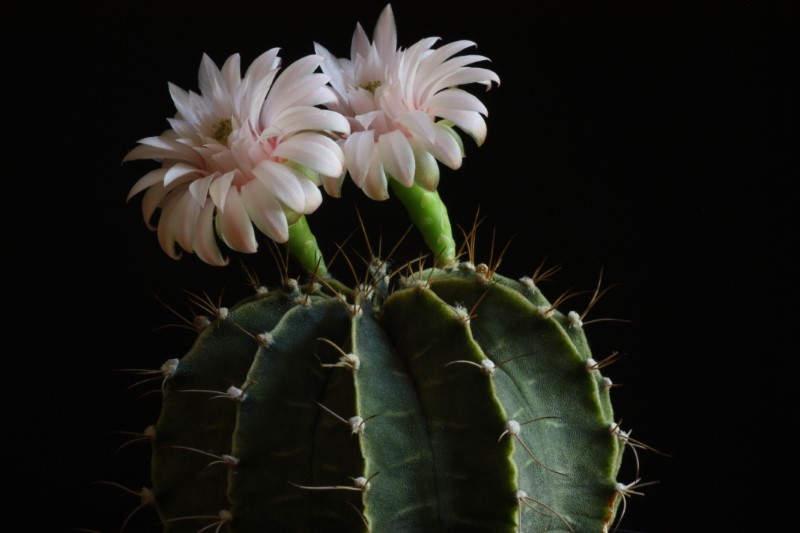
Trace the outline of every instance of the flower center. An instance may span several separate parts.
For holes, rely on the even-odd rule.
[[[230,118],[226,118],[221,120],[217,125],[214,133],[213,138],[218,141],[222,144],[227,145],[227,141],[229,136],[232,132],[232,122]]]
[[[381,81],[376,80],[374,81],[368,82],[361,85],[358,87],[365,89],[374,94],[376,89],[382,85]]]

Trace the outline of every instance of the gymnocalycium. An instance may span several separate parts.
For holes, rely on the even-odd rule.
[[[124,160],[151,159],[161,163],[132,186],[129,199],[143,192],[142,213],[167,255],[177,259],[186,251],[215,266],[229,263],[221,248],[243,253],[257,252],[256,230],[282,244],[305,272],[297,280],[287,277],[228,308],[211,306],[194,323],[199,333],[191,349],[182,358],[170,358],[155,372],[164,402],[157,423],[142,434],[152,445],[151,485],[136,493],[157,511],[165,532],[373,531],[609,532],[628,495],[639,493],[639,479],[627,484],[617,481],[625,449],[643,448],[615,420],[609,393],[612,383],[592,354],[578,312],[563,313],[541,293],[536,276],[511,279],[457,249],[445,204],[437,191],[441,164],[458,170],[464,151],[463,132],[480,145],[486,137],[486,107],[460,84],[499,85],[499,76],[480,64],[486,57],[458,54],[475,44],[464,40],[437,46],[438,38],[425,38],[407,48],[398,47],[393,12],[388,5],[378,19],[372,41],[358,24],[349,58],[337,58],[323,46],[282,69],[277,47],[256,58],[242,77],[239,55],[231,55],[220,68],[204,55],[199,72],[199,94],[169,85],[177,112],[162,135],[142,139]],[[432,266],[390,264],[382,257],[369,257],[359,284],[348,286],[330,273],[307,218],[324,201],[320,189],[338,197],[347,174],[370,199],[401,201],[435,260]]]

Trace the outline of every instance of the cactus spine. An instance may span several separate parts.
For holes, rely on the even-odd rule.
[[[373,285],[351,291],[332,280],[301,286],[295,283],[247,299],[211,322],[170,374],[153,444],[152,475],[155,504],[168,533],[193,532],[212,522],[236,532],[288,531],[529,531],[606,531],[622,498],[615,487],[624,444],[611,429],[614,423],[606,382],[594,365],[580,323],[555,310],[528,278],[516,282],[492,272],[487,266],[453,262],[450,267],[429,269],[395,281],[378,272]]]

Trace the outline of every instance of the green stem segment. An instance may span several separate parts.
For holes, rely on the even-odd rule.
[[[289,226],[289,238],[287,242],[288,251],[301,265],[305,269],[310,273],[314,273],[318,276],[324,276],[327,272],[327,268],[321,251],[314,235],[311,231],[305,216],[302,216],[293,224]]]
[[[388,179],[394,194],[406,208],[412,221],[422,234],[427,246],[435,254],[437,266],[447,265],[455,259],[456,248],[446,207],[440,197],[437,191],[429,191],[416,184],[406,187],[395,179]]]

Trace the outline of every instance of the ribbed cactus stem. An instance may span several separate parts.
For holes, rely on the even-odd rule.
[[[427,246],[434,254],[437,265],[442,266],[449,264],[454,260],[456,247],[447,210],[437,191],[429,191],[416,184],[406,187],[395,179],[388,179],[394,194],[406,208],[412,221],[422,234]]]
[[[164,367],[163,406],[153,434],[152,502],[162,519],[165,533],[193,533],[222,525],[232,533],[287,531],[333,531],[347,533],[391,533],[397,531],[525,533],[556,531],[575,533],[608,531],[628,486],[617,481],[627,437],[615,421],[604,376],[590,353],[582,328],[550,304],[527,278],[519,282],[495,273],[488,279],[485,265],[454,264],[447,268],[416,271],[368,297],[348,296],[327,283],[291,284],[243,300],[204,328],[190,351],[179,360],[170,359]]]
[[[295,223],[289,226],[289,238],[287,242],[288,251],[301,265],[304,269],[311,273],[316,273],[317,276],[324,276],[327,272],[327,268],[321,251],[318,246],[317,241],[309,226],[305,216],[301,216]]]

